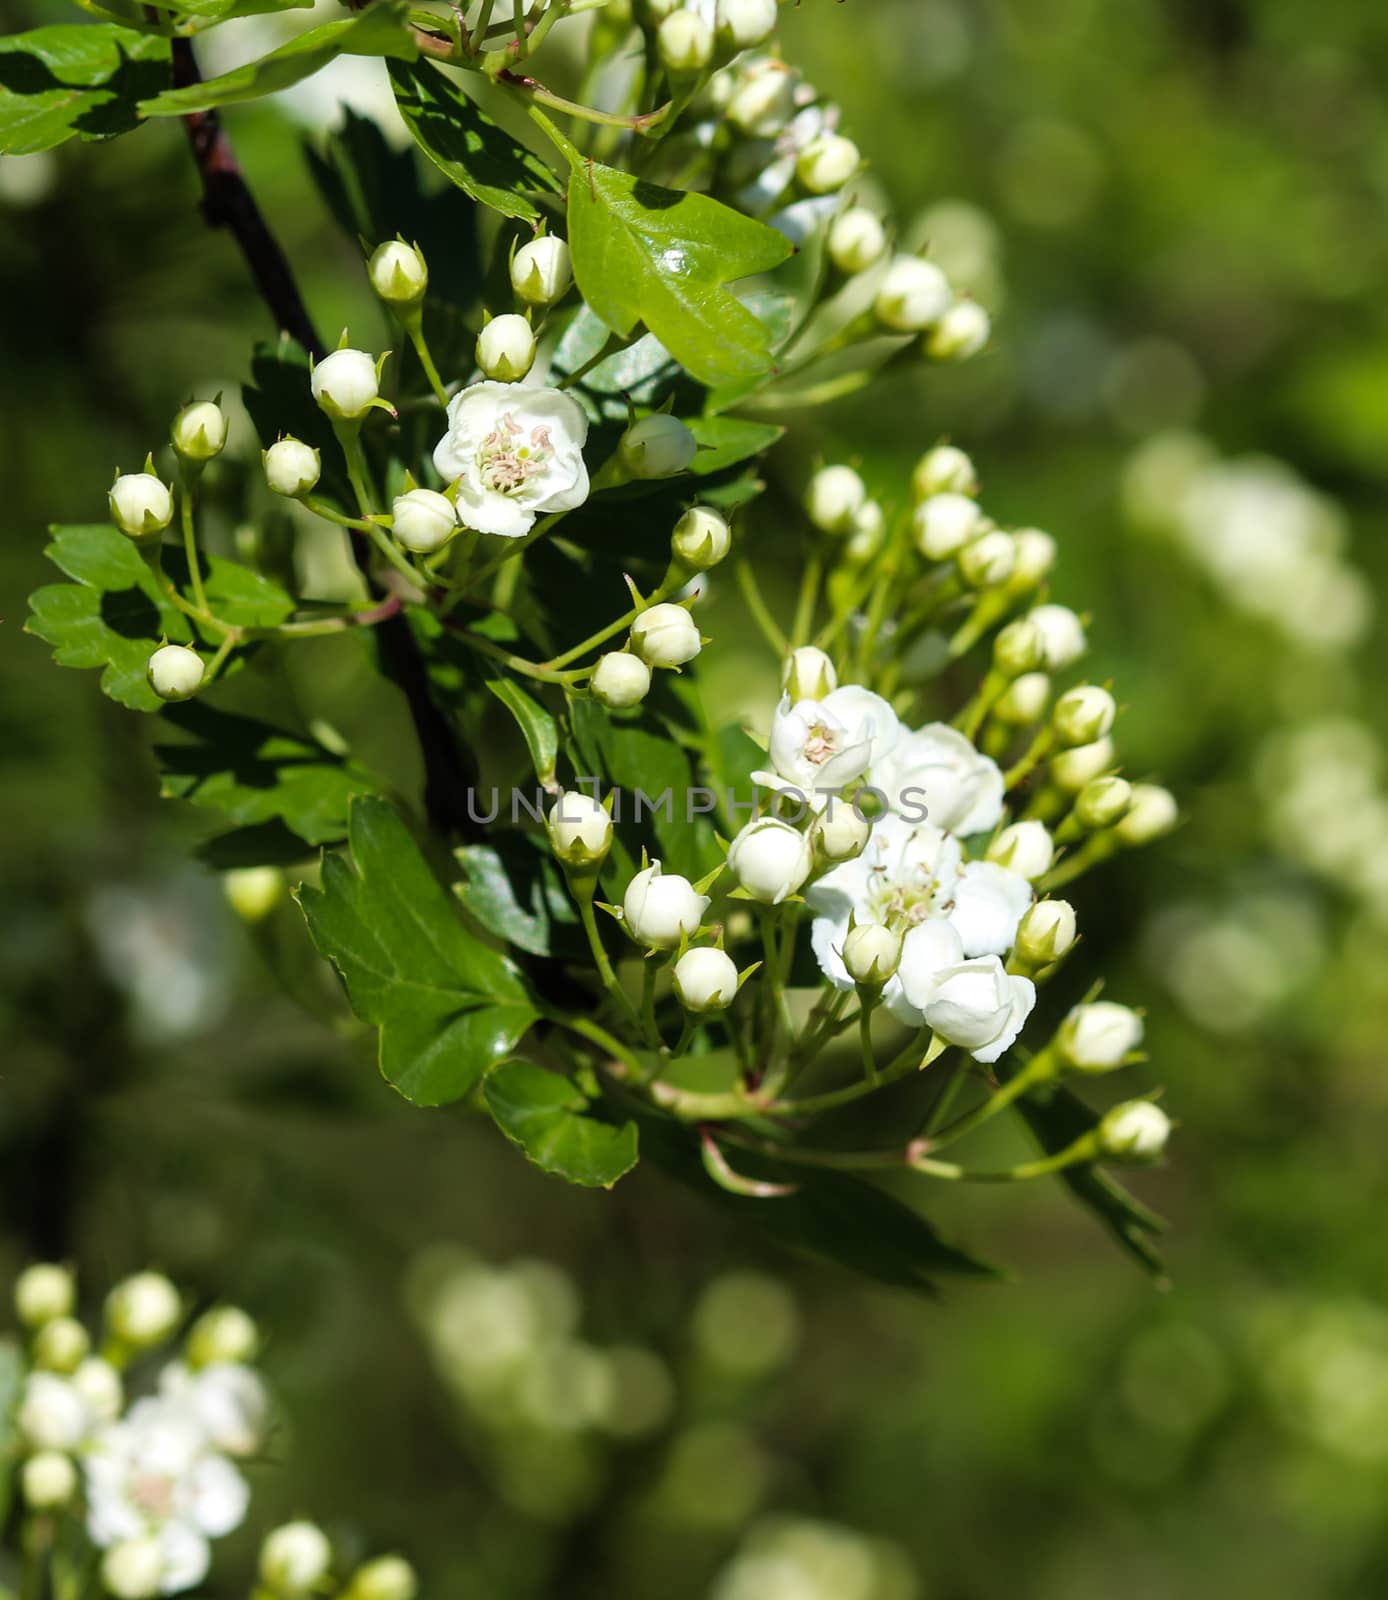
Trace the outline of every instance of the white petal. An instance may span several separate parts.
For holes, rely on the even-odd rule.
[[[183,1593],[201,1583],[208,1573],[210,1566],[210,1550],[207,1540],[195,1530],[175,1522],[166,1525],[161,1531],[159,1537],[164,1559],[164,1571],[160,1587],[162,1594],[169,1595]]]
[[[510,538],[523,536],[534,524],[535,514],[515,499],[474,485],[465,478],[458,488],[457,507],[460,522],[465,526],[481,532]]]
[[[234,1466],[223,1457],[210,1455],[203,1458],[180,1486],[180,1498],[187,1522],[195,1529],[212,1538],[223,1537],[239,1526],[249,1505],[249,1489],[244,1479]]]
[[[993,863],[979,861],[966,864],[962,869],[952,891],[952,906],[948,912],[948,919],[959,934],[966,957],[1005,955],[1012,949],[1020,920],[1032,901],[1032,886],[1018,874]]]
[[[986,1064],[997,1061],[1012,1045],[1022,1030],[1035,1004],[1036,990],[1031,980],[1018,976],[1009,975],[1009,984],[1011,1001],[1009,1018],[1003,1029],[992,1043],[973,1052],[974,1059]]]
[[[811,945],[824,976],[838,989],[847,990],[854,987],[840,954],[848,929],[848,914],[845,910],[842,920],[826,916],[816,917],[811,928]]]
[[[938,974],[957,965],[964,959],[962,945],[955,929],[945,919],[931,918],[908,931],[903,942],[902,956],[898,972],[903,997],[910,1006],[923,1013],[934,991]]]

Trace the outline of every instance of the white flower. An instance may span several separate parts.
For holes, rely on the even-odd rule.
[[[21,1476],[21,1491],[26,1504],[32,1508],[40,1510],[53,1510],[69,1504],[78,1486],[77,1469],[68,1455],[58,1451],[47,1450],[36,1454],[24,1463]]]
[[[111,515],[117,527],[131,537],[143,537],[157,533],[168,525],[173,515],[173,499],[171,489],[152,473],[119,475],[113,484],[108,496]]]
[[[87,1355],[90,1348],[90,1336],[82,1323],[71,1317],[58,1317],[48,1321],[35,1332],[32,1345],[33,1362],[36,1367],[63,1373],[72,1373]]]
[[[548,828],[553,849],[557,857],[567,865],[586,868],[604,859],[611,847],[613,828],[611,816],[601,803],[588,794],[575,791],[565,791],[560,794],[549,814]]]
[[[588,431],[588,420],[578,403],[557,390],[484,381],[462,390],[448,405],[448,431],[434,450],[434,464],[446,483],[457,481],[458,518],[466,527],[505,537],[520,537],[530,530],[539,514],[573,509],[588,499],[589,481],[582,454]]]
[[[623,900],[623,921],[637,942],[655,948],[673,948],[697,932],[704,911],[709,903],[708,897],[698,893],[688,879],[676,874],[664,874],[658,860],[632,877]]]
[[[69,1379],[52,1373],[35,1371],[26,1378],[16,1420],[21,1433],[29,1444],[37,1449],[67,1451],[75,1450],[89,1433],[92,1417],[77,1389]]]
[[[428,554],[441,549],[459,528],[454,504],[444,494],[425,488],[415,488],[395,497],[392,506],[392,535],[406,549],[419,553]]]
[[[1113,1158],[1146,1161],[1154,1160],[1165,1148],[1171,1129],[1170,1120],[1160,1107],[1149,1101],[1132,1101],[1113,1107],[1101,1120],[1098,1130],[1099,1143],[1103,1153]]]
[[[727,521],[712,508],[695,505],[683,514],[672,533],[672,553],[675,559],[690,571],[699,572],[715,566],[727,556],[731,547],[731,534]]]
[[[975,1061],[994,1063],[1014,1043],[1035,1003],[1035,986],[1029,979],[1008,974],[999,958],[992,956],[962,962],[935,973],[930,987],[919,1007],[925,1022],[938,1037],[969,1050]],[[903,956],[903,993],[912,1001],[915,992],[906,976],[907,955]]]
[[[624,433],[619,446],[620,457],[632,477],[640,479],[661,479],[682,473],[690,467],[698,451],[698,440],[685,423],[670,415],[657,412],[638,420]]]
[[[354,420],[365,415],[379,396],[379,377],[376,359],[364,351],[344,348],[334,351],[315,364],[312,370],[310,384],[313,397],[323,411],[335,420]]]
[[[915,499],[919,502],[941,494],[977,495],[979,486],[976,469],[972,459],[962,450],[952,445],[939,445],[926,452],[917,463],[913,471],[912,484]]]
[[[845,465],[831,465],[816,471],[807,488],[804,503],[809,519],[824,532],[843,534],[852,532],[857,518],[867,499],[866,487],[860,475],[852,468]]]
[[[428,283],[428,270],[424,257],[417,247],[396,240],[382,243],[371,256],[368,263],[368,274],[373,290],[385,302],[398,306],[412,306],[424,298]]]
[[[240,1362],[218,1361],[194,1370],[178,1362],[168,1364],[160,1374],[159,1387],[161,1396],[193,1419],[215,1451],[236,1457],[252,1456],[263,1443],[269,1412],[269,1398],[259,1374]]]
[[[890,330],[907,333],[921,332],[935,323],[950,306],[952,293],[946,274],[933,263],[914,256],[900,256],[891,264],[878,290],[874,306],[877,317]]]
[[[1087,644],[1084,628],[1080,618],[1069,608],[1053,604],[1043,604],[1032,609],[1026,616],[1041,630],[1047,671],[1054,672],[1072,664],[1084,654]]]
[[[885,794],[892,809],[913,813],[924,807],[928,820],[938,828],[964,836],[993,829],[1001,818],[1004,798],[1003,775],[996,762],[978,752],[965,735],[946,724],[934,723],[901,738],[885,760],[874,764],[869,779]]]
[[[332,1557],[331,1546],[325,1534],[315,1525],[305,1520],[284,1525],[272,1531],[263,1542],[260,1555],[260,1571],[263,1579],[276,1596],[295,1597],[306,1594],[320,1586],[329,1571]]]
[[[784,822],[773,818],[761,818],[748,823],[735,837],[728,849],[728,862],[741,887],[755,899],[766,904],[777,905],[800,889],[813,870],[813,856],[808,836]]]
[[[321,472],[321,457],[319,451],[292,437],[286,437],[271,445],[263,454],[263,465],[268,485],[277,494],[293,498],[309,493],[318,483]]]
[[[1077,937],[1077,920],[1073,905],[1063,900],[1047,899],[1036,902],[1024,915],[1018,928],[1014,951],[1022,961],[1038,969],[1048,966],[1063,957],[1073,946]]]
[[[195,650],[179,645],[163,645],[150,656],[147,666],[147,678],[155,693],[166,701],[183,701],[192,697],[200,687],[204,676],[204,666],[201,658]]]
[[[912,515],[912,530],[915,544],[921,553],[931,560],[944,560],[956,554],[983,529],[987,522],[976,502],[965,493],[947,491],[932,495],[917,506]]]
[[[1016,557],[1015,545],[1011,535],[1005,531],[995,529],[983,533],[969,542],[957,554],[957,564],[960,575],[971,588],[982,589],[998,587],[1008,582],[1014,570]]]
[[[1069,1065],[1081,1071],[1104,1072],[1121,1066],[1129,1055],[1141,1042],[1144,1030],[1141,1016],[1130,1008],[1111,1002],[1099,1001],[1075,1006],[1064,1021],[1058,1035],[1058,1044],[1062,1056]]]
[[[540,306],[552,305],[564,296],[573,278],[569,248],[565,240],[554,235],[544,235],[528,242],[517,251],[511,263],[510,273],[513,289],[519,298],[529,304]]]
[[[837,133],[827,132],[819,135],[800,153],[796,166],[796,175],[801,185],[811,193],[819,195],[837,192],[858,172],[862,163],[861,152],[853,141]]]
[[[156,1345],[171,1334],[182,1316],[182,1304],[177,1290],[167,1277],[155,1272],[141,1272],[121,1281],[109,1293],[106,1303],[106,1317],[112,1332],[124,1343],[139,1348]]]
[[[1117,835],[1124,844],[1134,846],[1147,843],[1168,833],[1174,828],[1180,816],[1176,801],[1170,792],[1161,786],[1149,784],[1136,784],[1132,786],[1130,807],[1116,826]]]
[[[78,1366],[71,1379],[71,1386],[81,1399],[90,1417],[97,1423],[114,1421],[120,1414],[124,1401],[124,1387],[120,1373],[111,1363],[100,1357],[89,1357]]]
[[[683,606],[668,602],[654,605],[639,614],[632,625],[630,638],[633,647],[648,667],[674,668],[686,663],[698,655],[702,645],[700,633],[688,611]]]
[[[187,460],[205,463],[220,453],[225,446],[228,432],[228,420],[224,411],[214,401],[194,402],[181,410],[175,418],[171,428],[171,441],[176,452]]]
[[[149,1600],[161,1593],[165,1567],[164,1551],[159,1540],[153,1537],[121,1542],[107,1551],[101,1565],[102,1586],[117,1600]]]
[[[1057,699],[1052,714],[1052,727],[1063,743],[1072,746],[1088,744],[1108,734],[1114,723],[1117,708],[1112,694],[1101,686],[1081,685],[1068,690]]]
[[[792,651],[785,661],[782,672],[782,686],[792,705],[804,701],[822,701],[838,687],[837,673],[832,661],[824,651],[812,646],[803,646]]]
[[[991,333],[991,320],[986,310],[973,300],[961,299],[950,306],[926,336],[924,349],[931,358],[944,361],[968,359],[982,351],[987,344]]]
[[[672,13],[661,22],[657,31],[657,43],[662,63],[673,73],[695,73],[708,65],[713,56],[714,44],[713,30],[705,20],[693,11],[679,10]]]
[[[886,700],[854,684],[830,691],[822,700],[793,702],[784,694],[773,718],[769,744],[770,770],[752,773],[753,781],[768,788],[795,787],[816,809],[822,808],[832,791],[841,790],[891,753],[900,735],[900,723]]]
[[[588,685],[590,691],[602,704],[615,709],[627,708],[639,703],[649,691],[651,683],[651,670],[639,656],[630,652],[616,651],[605,653],[599,658]]]
[[[26,1268],[16,1280],[14,1298],[19,1319],[27,1327],[37,1327],[53,1318],[70,1315],[75,1303],[76,1288],[72,1273],[65,1267],[53,1264],[39,1263]]]
[[[682,1006],[691,1013],[702,1014],[723,1010],[730,1006],[737,995],[739,974],[736,965],[724,951],[709,947],[699,947],[686,951],[676,962],[671,975],[675,992]]]
[[[199,1318],[190,1331],[186,1346],[189,1363],[194,1367],[205,1367],[220,1363],[243,1363],[254,1359],[260,1344],[259,1331],[253,1319],[241,1308],[234,1306],[219,1306],[209,1310]]]
[[[757,139],[772,139],[784,129],[795,113],[796,74],[782,62],[766,55],[748,61],[741,66],[726,107],[726,118],[732,126]]]
[[[487,378],[507,382],[514,382],[524,377],[533,365],[536,343],[533,330],[525,317],[513,312],[494,317],[483,327],[476,341],[475,355],[478,366]]]
[[[1021,919],[1032,902],[1031,884],[1023,875],[1003,865],[988,861],[971,861],[962,866],[944,905],[944,913],[959,935],[966,955],[1005,955],[1013,945]]]
[[[415,1600],[418,1593],[418,1579],[413,1567],[401,1557],[390,1555],[374,1559],[357,1570],[343,1600]]]
[[[775,30],[777,19],[777,0],[717,0],[716,15],[719,34],[735,50],[745,50],[761,43]]]
[[[884,985],[896,974],[901,958],[903,939],[899,932],[877,923],[861,923],[850,929],[844,940],[842,956],[846,972],[856,983],[877,987]]]
[[[1018,529],[1013,535],[1016,558],[1013,573],[1008,587],[1011,594],[1024,594],[1037,587],[1054,567],[1058,551],[1055,539],[1044,531],[1033,528]]]
[[[1046,826],[1036,819],[1015,823],[1004,829],[989,845],[986,858],[1033,882],[1047,873],[1054,862],[1054,843]]]
[[[856,275],[874,265],[881,257],[887,246],[886,230],[877,215],[864,207],[851,206],[837,216],[830,228],[827,246],[830,257],[835,267],[846,275]]]

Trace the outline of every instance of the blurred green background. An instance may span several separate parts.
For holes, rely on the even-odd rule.
[[[275,978],[290,970],[336,1024],[331,986],[308,967],[292,906],[248,932],[189,853],[209,818],[159,801],[146,721],[122,712],[20,630],[48,522],[100,520],[112,468],[139,462],[186,394],[236,386],[266,322],[231,243],[200,226],[196,185],[177,127],[0,164],[0,476],[8,492],[0,634],[0,1270],[41,1254],[74,1259],[94,1298],[116,1274],[155,1262],[204,1295],[242,1301],[264,1325],[283,1424],[256,1482],[255,1526],[304,1510],[345,1539],[410,1554],[436,1600],[598,1596],[794,1600],[1168,1597],[1371,1597],[1388,1588],[1388,1255],[1383,1251],[1388,810],[1379,788],[1384,646],[1367,606],[1383,590],[1388,452],[1388,11],[1351,0],[809,0],[784,14],[785,51],[837,99],[908,239],[924,238],[996,314],[994,349],[974,365],[898,375],[813,418],[771,464],[772,490],[794,495],[812,453],[859,458],[875,491],[900,498],[912,460],[944,433],[976,455],[991,515],[1051,530],[1062,544],[1055,597],[1092,613],[1093,677],[1117,683],[1128,775],[1160,775],[1189,808],[1182,831],[1077,887],[1085,950],[1064,981],[1147,1006],[1152,1077],[1183,1124],[1168,1167],[1135,1185],[1172,1218],[1169,1292],[1156,1291],[1054,1187],[919,1196],[945,1227],[1015,1267],[1016,1280],[921,1302],[778,1256],[645,1168],[604,1196],[549,1182],[465,1113],[411,1111],[376,1078],[370,1041],[306,1015]],[[356,260],[321,208],[283,111],[252,107],[227,118],[249,177],[297,265],[319,324],[384,342]],[[726,586],[715,583],[711,686],[763,717],[773,678]],[[1316,559],[1268,592],[1262,560],[1307,524]],[[244,1594],[250,1535],[224,1554],[207,1595]],[[772,492],[748,536],[790,549],[785,502]],[[18,5],[17,25],[55,19],[58,6]]]

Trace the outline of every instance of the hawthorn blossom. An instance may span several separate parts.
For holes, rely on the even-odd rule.
[[[900,723],[890,705],[882,697],[853,684],[829,692],[822,700],[793,703],[784,694],[773,719],[768,750],[772,769],[753,773],[753,781],[767,788],[798,790],[817,810],[823,807],[830,791],[840,790],[865,774],[870,766],[886,758],[901,735]]]
[[[940,830],[964,836],[992,830],[1002,817],[1005,790],[1002,774],[996,762],[978,752],[966,736],[946,723],[932,723],[900,739],[881,761],[875,761],[869,777],[873,786],[883,792],[892,808],[912,816],[923,806],[929,821]]]

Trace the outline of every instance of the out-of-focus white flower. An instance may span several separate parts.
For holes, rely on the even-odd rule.
[[[432,456],[439,474],[448,484],[457,481],[457,514],[463,524],[478,531],[513,538],[529,533],[538,515],[574,509],[588,499],[589,478],[582,454],[589,423],[579,403],[557,390],[484,380],[461,391],[448,403],[448,430]]]
[[[1040,632],[1024,617],[1006,624],[993,638],[993,665],[1007,679],[1014,679],[1037,669],[1041,663],[1043,651]]]
[[[162,1398],[191,1417],[214,1450],[236,1458],[254,1455],[263,1443],[269,1415],[269,1397],[257,1372],[240,1362],[218,1361],[193,1370],[181,1363],[169,1363],[160,1373],[159,1388]]]
[[[31,1446],[40,1450],[73,1451],[83,1443],[92,1426],[92,1417],[80,1394],[69,1378],[37,1370],[29,1374],[25,1381],[16,1419],[20,1433]]]
[[[961,578],[971,588],[980,590],[1000,587],[1008,582],[1015,568],[1016,550],[1012,535],[999,529],[992,529],[969,541],[957,554],[957,565]]]
[[[1080,618],[1069,608],[1049,603],[1035,607],[1027,613],[1028,619],[1040,630],[1044,644],[1046,669],[1051,672],[1061,670],[1077,661],[1085,652],[1087,644],[1084,628]]]
[[[371,1560],[356,1571],[341,1600],[414,1600],[418,1593],[418,1578],[412,1565],[401,1557],[392,1554]]]
[[[1113,1107],[1100,1121],[1098,1132],[1101,1149],[1109,1158],[1137,1161],[1154,1161],[1165,1148],[1171,1129],[1170,1120],[1160,1107],[1149,1101],[1132,1101]]]
[[[867,498],[866,487],[860,475],[851,467],[842,464],[823,467],[813,475],[807,488],[804,503],[807,514],[815,526],[828,533],[846,534],[851,532]]]
[[[1090,743],[1107,735],[1113,726],[1117,709],[1113,696],[1108,690],[1096,685],[1081,685],[1068,690],[1057,699],[1052,714],[1052,726],[1058,738],[1066,745],[1076,746]]]
[[[993,829],[1001,818],[1004,798],[1003,775],[996,762],[980,753],[964,734],[944,723],[935,723],[900,738],[882,759],[875,760],[869,775],[871,783],[885,794],[890,807],[909,816],[918,814],[923,806],[927,820],[946,832],[965,836]]]
[[[276,1596],[288,1600],[308,1594],[322,1585],[331,1567],[332,1549],[326,1535],[315,1525],[305,1520],[284,1525],[272,1531],[262,1542],[259,1565],[262,1579]]]
[[[714,35],[709,23],[692,10],[682,9],[673,12],[662,20],[657,31],[657,43],[661,61],[673,73],[696,73],[709,64],[714,52]]]
[[[57,1317],[46,1322],[35,1332],[32,1343],[34,1366],[62,1373],[72,1373],[87,1355],[90,1348],[90,1337],[85,1327],[73,1317]]]
[[[1059,751],[1050,758],[1047,771],[1051,780],[1059,789],[1075,795],[1098,778],[1111,771],[1117,760],[1117,753],[1112,739],[1105,736],[1092,742]]]
[[[663,873],[660,861],[656,861],[633,877],[626,891],[623,902],[623,921],[637,942],[655,948],[674,948],[685,938],[692,938],[697,931],[710,899],[696,891],[688,879],[680,875]]]
[[[105,1309],[107,1324],[117,1339],[134,1348],[148,1348],[161,1342],[173,1332],[182,1316],[182,1303],[176,1287],[162,1274],[147,1271],[133,1275],[117,1284],[108,1295]]]
[[[949,306],[925,336],[924,349],[932,359],[943,361],[963,361],[977,355],[987,346],[991,333],[991,319],[987,311],[973,299],[960,299]]]
[[[976,502],[966,494],[948,491],[932,495],[918,504],[912,515],[912,533],[918,550],[932,560],[944,560],[956,554],[986,526],[986,520]]]
[[[104,1358],[93,1356],[83,1361],[71,1376],[71,1385],[82,1401],[90,1417],[97,1423],[114,1421],[120,1414],[124,1401],[124,1385],[119,1371]]]
[[[78,1487],[78,1472],[71,1458],[65,1453],[49,1450],[36,1453],[24,1463],[21,1475],[21,1491],[26,1505],[37,1510],[55,1510],[67,1505],[72,1499]]]
[[[912,490],[917,503],[939,495],[950,494],[974,496],[978,493],[979,485],[974,461],[962,450],[952,445],[939,445],[926,452],[917,462],[912,474]]]
[[[874,305],[877,318],[890,330],[905,333],[922,332],[937,322],[951,304],[952,291],[946,274],[934,263],[914,256],[899,256],[888,269],[878,290]]]
[[[1013,573],[1008,586],[1009,593],[1020,595],[1028,593],[1040,585],[1054,567],[1058,551],[1056,541],[1050,534],[1035,528],[1023,528],[1013,534],[1016,557]]]
[[[37,1327],[54,1318],[69,1316],[75,1304],[76,1288],[73,1274],[64,1266],[39,1262],[23,1270],[16,1281],[14,1295],[16,1310],[20,1320],[26,1327]]]
[[[800,889],[813,870],[813,856],[808,836],[786,823],[773,818],[761,818],[748,823],[733,840],[728,849],[728,865],[741,886],[753,899],[776,906]]]
[[[203,1314],[194,1324],[189,1333],[186,1348],[189,1364],[196,1369],[224,1363],[245,1363],[253,1360],[259,1348],[260,1336],[255,1321],[241,1308],[229,1305],[215,1307]]]
[[[1093,780],[1080,791],[1075,801],[1073,815],[1078,823],[1089,829],[1104,829],[1112,826],[1123,818],[1133,803],[1133,786],[1119,776],[1107,776]]]
[[[1044,712],[1050,698],[1051,680],[1047,673],[1038,671],[1024,674],[1013,681],[995,703],[992,709],[995,717],[1008,725],[1023,726],[1036,722]]]
[[[831,225],[827,246],[830,258],[837,269],[850,277],[866,270],[881,258],[887,247],[886,231],[879,217],[865,207],[851,206],[839,214]]]
[[[158,1538],[140,1538],[121,1542],[106,1551],[101,1564],[101,1575],[104,1588],[117,1600],[149,1600],[163,1592],[166,1564],[163,1546]]]
[[[1133,784],[1129,806],[1116,827],[1117,836],[1127,845],[1138,846],[1152,841],[1170,832],[1179,820],[1179,810],[1174,796],[1166,788],[1151,784]]]
[[[822,195],[838,192],[860,170],[862,159],[858,146],[851,140],[837,133],[825,132],[816,137],[800,152],[796,166],[796,175],[803,187],[813,194]]]
[[[745,50],[764,42],[775,29],[777,20],[777,0],[717,0],[716,17],[720,36],[732,49]]]

